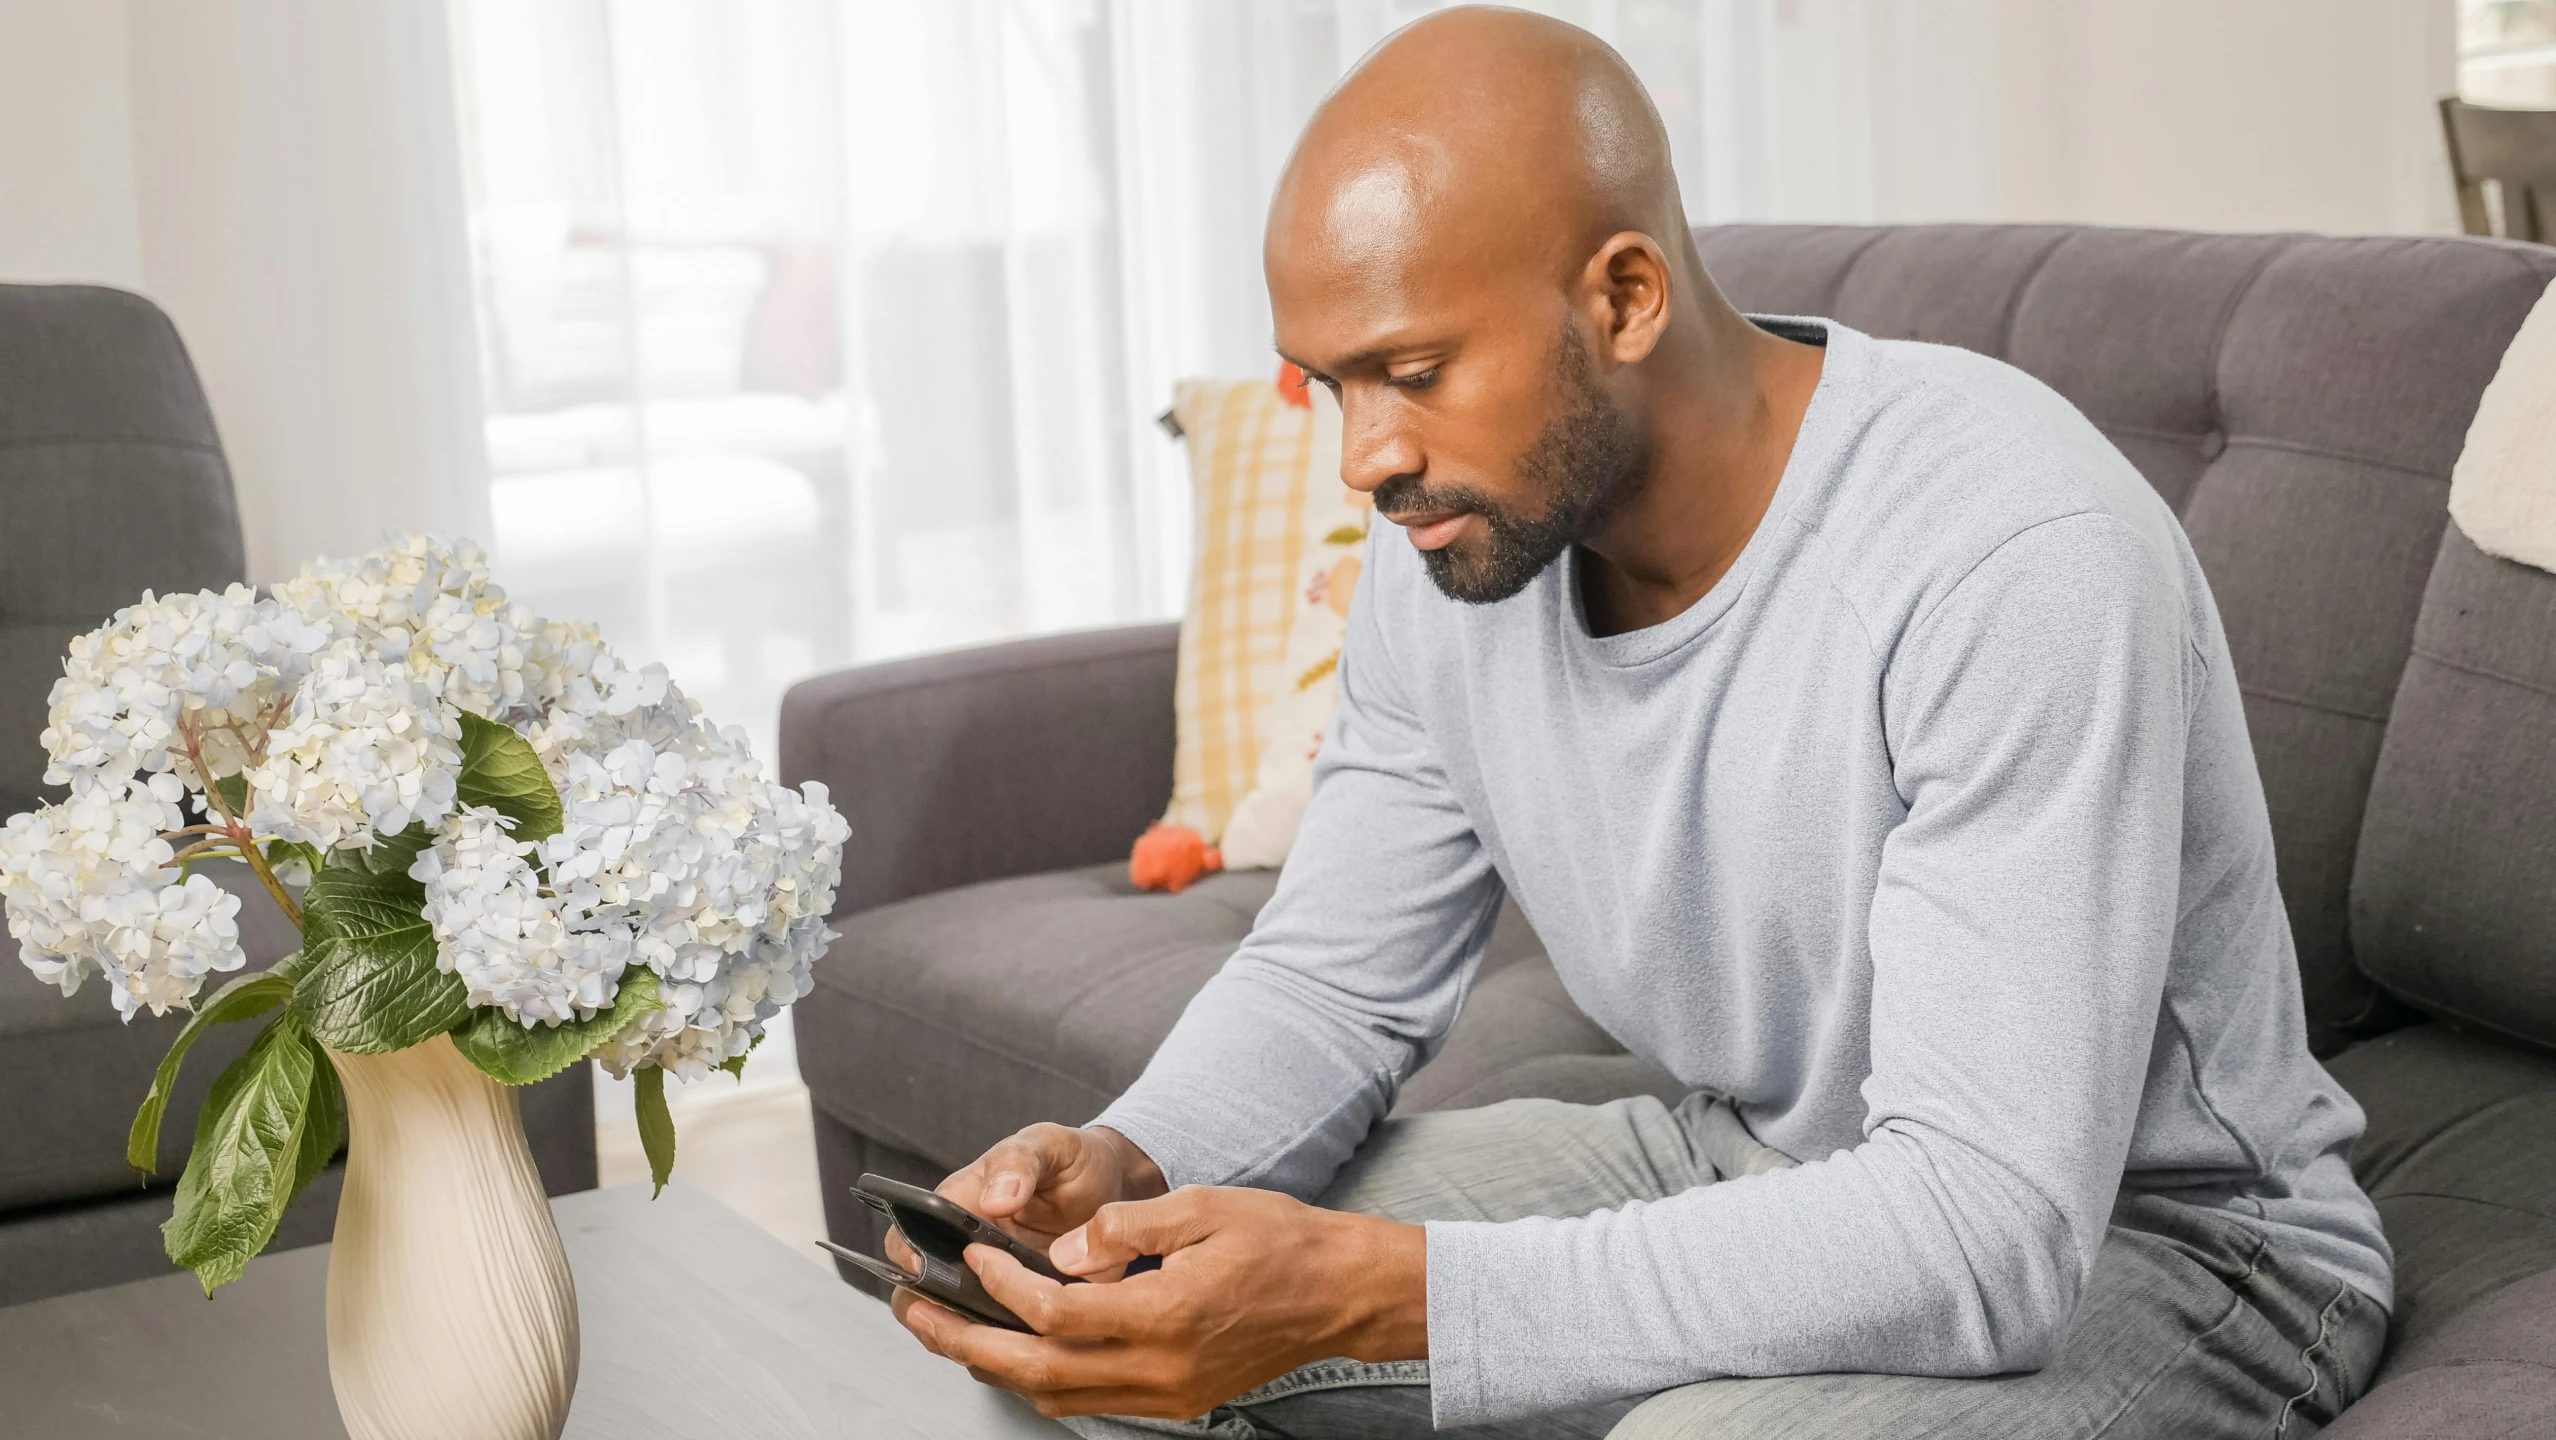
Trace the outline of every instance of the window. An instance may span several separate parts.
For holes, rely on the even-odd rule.
[[[2463,98],[2479,104],[2516,108],[2556,108],[2556,0],[2460,0],[2458,87]]]

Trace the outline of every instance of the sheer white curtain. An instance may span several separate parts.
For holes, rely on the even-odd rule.
[[[455,67],[487,413],[494,546],[507,583],[557,612],[589,615],[768,745],[786,683],[828,665],[1022,633],[1176,613],[1185,583],[1188,517],[1179,453],[1151,424],[1178,377],[1266,373],[1274,365],[1257,246],[1267,194],[1305,115],[1350,62],[1430,0],[452,0]],[[1823,103],[1787,84],[1858,44],[1856,0],[1586,0],[1545,6],[1620,46],[1667,116],[1690,209],[1700,220],[1824,208],[1770,190],[1769,105]]]

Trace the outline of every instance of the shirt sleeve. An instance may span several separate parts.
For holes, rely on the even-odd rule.
[[[1193,999],[1135,1084],[1092,1123],[1116,1128],[1150,1155],[1171,1184],[1240,1184],[1312,1198],[1391,1105],[1403,1079],[1436,1053],[1463,1002],[1497,913],[1502,887],[1400,686],[1377,614],[1377,564],[1368,564],[1353,599],[1344,640],[1337,710],[1314,767],[1313,794],[1275,892],[1240,949]]]
[[[2197,682],[2173,563],[2119,520],[2091,513],[2044,523],[2001,544],[1906,630],[1887,662],[1881,705],[1906,818],[1886,841],[1870,912],[1871,1060],[1862,1143],[1811,1163],[1573,1219],[1431,1224],[1428,1239],[1429,1328],[1436,1423],[1449,1427],[1723,1377],[1835,1372],[1970,1376],[2039,1368],[2062,1340],[2105,1232],[2130,1142],[2177,920],[2188,690]]]

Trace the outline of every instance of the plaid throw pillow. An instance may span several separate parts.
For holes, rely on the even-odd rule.
[[[1339,509],[1340,413],[1326,391],[1262,382],[1185,381],[1176,387],[1174,413],[1187,442],[1195,526],[1192,583],[1180,637],[1175,695],[1176,747],[1173,795],[1163,823],[1189,828],[1213,846],[1256,777],[1272,703],[1284,685],[1282,669],[1297,614],[1310,525]]]

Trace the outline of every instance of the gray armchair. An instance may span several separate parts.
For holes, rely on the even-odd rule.
[[[196,374],[168,317],[139,296],[93,287],[0,285],[0,816],[46,801],[40,734],[66,643],[151,588],[161,592],[219,587],[245,578],[244,541],[228,468]],[[165,1117],[158,1171],[146,1184],[124,1164],[126,1130],[182,1015],[119,1021],[94,981],[68,1000],[18,964],[16,942],[0,935],[0,1093],[9,1096],[8,1122],[0,1125],[0,1306],[167,1272],[160,1233],[210,1080],[245,1048],[255,1026],[221,1026],[195,1047]],[[583,1066],[522,1094],[525,1123],[547,1188],[555,1194],[595,1185],[591,1076]],[[277,960],[296,944],[291,928],[241,866],[221,881],[244,895],[241,925],[253,968]],[[334,1165],[287,1213],[271,1248],[284,1249],[329,1238],[342,1169]]]

